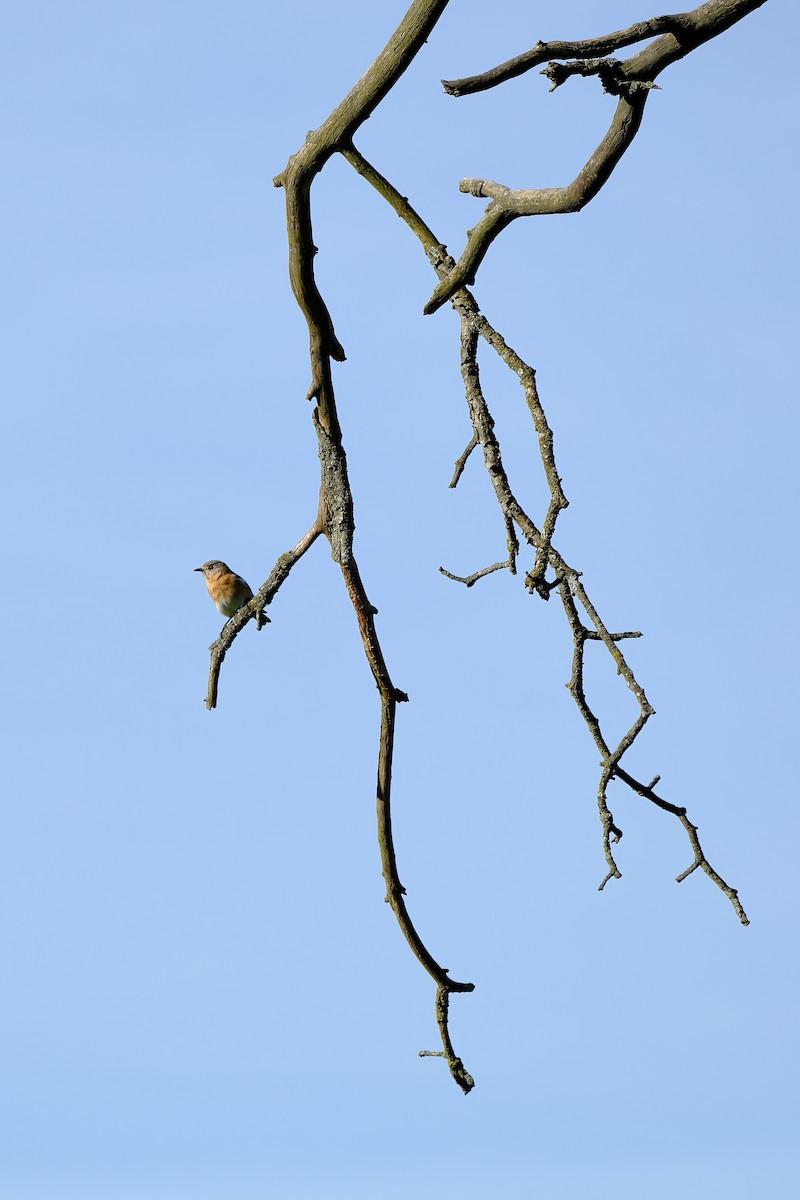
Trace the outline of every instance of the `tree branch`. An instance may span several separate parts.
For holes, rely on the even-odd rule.
[[[574,58],[585,59],[606,56],[625,47],[661,34],[671,34],[677,44],[689,43],[686,54],[700,42],[692,42],[699,24],[711,30],[703,40],[714,37],[763,4],[767,0],[712,0],[690,12],[661,16],[638,22],[623,30],[599,37],[576,41],[538,41],[532,49],[481,74],[452,81],[442,81],[445,91],[456,98],[490,89],[552,60]]]
[[[515,573],[512,558],[504,561],[495,563],[489,566],[475,572],[471,576],[464,577],[453,574],[440,565],[439,569],[440,573],[453,581],[459,582],[470,588],[480,579],[499,570],[510,569],[512,574]]]
[[[508,559],[463,578],[442,572],[469,587],[489,573],[507,567],[513,575],[520,546],[517,529],[534,556],[524,581],[528,590],[546,601],[557,590],[573,637],[572,673],[567,686],[602,756],[598,800],[608,874],[600,886],[620,874],[611,849],[623,835],[608,806],[607,785],[615,778],[683,824],[694,854],[693,863],[677,877],[679,882],[700,867],[729,899],[743,924],[748,920],[736,893],[709,864],[687,813],[653,791],[659,777],[644,785],[620,765],[654,711],[618,644],[639,632],[610,633],[593,605],[576,570],[567,564],[553,544],[558,517],[567,504],[554,456],[553,437],[538,395],[535,373],[484,318],[465,284],[470,283],[495,237],[518,216],[578,211],[601,189],[637,132],[653,81],[664,68],[762,5],[765,0],[710,0],[689,13],[656,18],[602,38],[581,42],[538,43],[534,50],[481,76],[444,85],[454,96],[484,89],[545,61],[572,57],[573,62],[551,63],[546,72],[555,88],[573,74],[594,74],[620,99],[608,132],[574,181],[564,188],[514,190],[490,180],[463,180],[460,190],[491,200],[457,264],[404,197],[352,147],[352,137],[406,70],[447,6],[448,0],[413,0],[398,28],[359,82],[290,160],[274,182],[285,189],[291,287],[308,326],[311,376],[308,398],[317,402],[312,412],[320,461],[319,506],[314,524],[293,550],[281,556],[257,595],[228,622],[212,647],[207,707],[216,706],[220,670],[229,646],[252,618],[261,628],[267,607],[293,567],[322,533],[327,538],[356,615],[364,650],[379,694],[381,710],[376,792],[377,826],[386,898],[413,953],[436,983],[436,1015],[445,1059],[458,1086],[467,1093],[475,1084],[451,1044],[448,1023],[450,993],[473,991],[473,984],[454,981],[428,950],[410,919],[399,876],[392,834],[391,788],[396,706],[409,698],[392,683],[375,625],[376,610],[369,601],[354,554],[354,507],[332,379],[332,363],[346,357],[315,277],[310,187],[333,153],[339,152],[383,196],[419,239],[440,281],[424,311],[433,312],[449,299],[461,320],[461,369],[474,436],[456,463],[451,486],[455,487],[473,450],[479,446],[505,523]],[[477,348],[483,340],[519,379],[535,429],[550,497],[540,528],[519,504],[508,477],[480,379]],[[615,748],[609,745],[583,688],[586,643],[601,642],[639,707],[637,717]],[[651,36],[657,40],[624,62],[608,58],[609,52]]]
[[[460,183],[460,191],[492,200],[482,217],[468,233],[466,247],[454,268],[440,281],[423,310],[428,315],[436,311],[462,287],[474,283],[476,272],[493,241],[517,217],[579,212],[600,191],[638,132],[647,98],[659,73],[764,4],[766,0],[710,0],[690,12],[652,19],[615,34],[582,42],[537,43],[532,51],[483,75],[444,84],[453,96],[494,86],[550,58],[570,57],[584,59],[613,50],[661,31],[664,35],[622,63],[605,61],[588,68],[579,64],[546,70],[555,88],[571,73],[599,73],[606,89],[620,96],[609,130],[577,177],[567,187],[542,189],[511,189],[493,181],[466,179]]]
[[[736,893],[708,864],[697,838],[697,828],[687,819],[685,811],[655,795],[652,784],[645,787],[621,768],[620,761],[655,711],[617,644],[639,633],[610,633],[582,585],[580,573],[568,565],[551,541],[559,511],[567,505],[554,457],[553,438],[536,390],[534,372],[505,341],[480,312],[471,292],[461,287],[450,300],[461,319],[461,361],[467,402],[475,438],[483,450],[484,462],[507,526],[516,526],[536,552],[534,567],[525,580],[528,588],[545,599],[557,587],[574,643],[572,675],[567,685],[603,759],[598,794],[604,853],[610,870],[600,886],[601,890],[611,877],[622,877],[610,847],[623,836],[608,807],[607,786],[613,778],[621,778],[637,793],[682,821],[696,856],[690,872],[700,865],[731,902],[743,925],[749,922]],[[551,494],[548,510],[540,530],[517,501],[505,470],[493,420],[482,389],[477,361],[477,346],[479,337],[491,346],[522,384],[539,438],[540,453]],[[601,641],[640,708],[637,718],[615,748],[610,747],[603,734],[599,720],[587,701],[583,681],[585,642]],[[409,201],[352,146],[343,155],[363,178],[373,186],[415,234],[440,278],[448,277],[454,262]],[[453,577],[469,586],[484,575],[509,564],[500,563],[466,578]],[[544,580],[545,567],[554,571],[554,581]],[[578,604],[589,618],[589,628],[581,619]]]
[[[314,179],[334,152],[347,144],[404,72],[428,37],[447,5],[448,0],[414,0],[394,34],[364,75],[318,129],[309,133],[303,146],[290,159],[286,167],[274,180],[274,185],[285,189],[289,254],[289,276],[295,298],[306,319],[309,331],[312,378],[307,397],[318,401],[322,425],[332,433],[339,433],[329,396],[331,391],[330,360],[344,361],[345,353],[335,334],[332,319],[316,284],[313,265],[316,248],[313,242],[310,201],[310,190]]]
[[[477,439],[474,434],[464,451],[455,462],[455,469],[449,486],[452,490],[456,488],[464,471],[467,461],[472,452],[478,445]]]
[[[308,325],[311,377],[308,398],[317,401],[312,416],[317,436],[321,475],[317,527],[329,540],[333,559],[338,564],[358,621],[363,647],[380,696],[381,711],[376,798],[378,834],[386,898],[411,949],[437,984],[436,1012],[446,1059],[454,1079],[466,1093],[475,1084],[453,1049],[447,1026],[449,993],[473,991],[474,984],[454,981],[430,954],[409,917],[398,873],[392,836],[391,787],[396,705],[409,697],[393,685],[375,627],[375,609],[368,598],[353,551],[355,525],[354,508],[333,385],[331,362],[344,360],[344,351],[335,334],[332,318],[315,282],[310,194],[313,181],[333,153],[348,146],[353,135],[404,72],[425,41],[447,5],[447,0],[414,0],[397,29],[363,77],[317,130],[309,133],[305,143],[274,182],[285,189],[289,251],[289,272],[293,292]]]
[[[426,315],[435,312],[461,288],[474,282],[475,276],[492,243],[507,226],[521,216],[565,214],[580,211],[600,191],[638,132],[649,91],[645,90],[629,97],[621,96],[612,122],[604,138],[572,183],[562,188],[512,190],[487,180],[466,179],[461,181],[460,190],[478,197],[491,197],[491,202],[481,219],[468,233],[466,246],[459,260],[438,285],[423,310]]]

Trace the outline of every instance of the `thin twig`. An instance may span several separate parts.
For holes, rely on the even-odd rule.
[[[468,588],[472,587],[478,580],[499,570],[508,569],[513,572],[514,563],[512,558],[501,562],[498,562],[473,573],[472,575],[465,577],[458,576],[450,572],[440,565],[439,569],[440,573],[452,580],[463,584]]]
[[[472,438],[464,451],[455,462],[455,469],[451,480],[448,486],[452,489],[456,488],[464,471],[467,461],[473,450],[477,447],[478,443],[477,437],[473,434]]]

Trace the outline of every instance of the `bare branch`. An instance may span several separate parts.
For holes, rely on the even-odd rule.
[[[290,159],[286,167],[274,180],[275,186],[285,188],[289,247],[289,269],[291,285],[298,304],[306,319],[309,330],[312,379],[307,398],[317,400],[323,425],[331,433],[336,432],[335,415],[330,406],[330,359],[344,362],[344,351],[335,334],[331,317],[316,284],[313,265],[316,249],[313,242],[310,202],[310,191],[313,180],[334,152],[346,146],[360,126],[370,115],[404,72],[426,40],[447,5],[448,0],[413,0],[404,18],[384,48],[358,82],[318,129],[309,133],[303,146]]]
[[[639,638],[643,636],[641,632],[637,631],[626,631],[628,632],[610,633],[609,637],[614,641]],[[587,630],[585,633],[586,640],[601,640],[599,634],[593,630]]]
[[[332,363],[346,357],[315,278],[310,191],[314,178],[337,151],[377,189],[420,240],[440,282],[424,311],[433,312],[449,299],[461,320],[461,371],[474,436],[456,464],[450,487],[456,487],[471,452],[479,446],[505,524],[508,559],[463,578],[441,571],[469,587],[490,573],[507,568],[515,575],[520,533],[535,555],[524,585],[545,601],[557,589],[574,642],[570,691],[602,757],[598,801],[608,873],[600,886],[620,874],[611,849],[622,836],[608,805],[607,786],[615,778],[684,824],[695,857],[678,879],[679,883],[700,867],[731,901],[743,924],[748,922],[736,892],[709,865],[687,811],[664,800],[653,791],[658,777],[646,786],[622,769],[621,762],[654,711],[618,644],[639,632],[610,633],[587,594],[578,571],[569,566],[552,543],[559,515],[568,504],[555,463],[553,436],[538,395],[535,374],[482,315],[465,284],[470,283],[495,237],[516,217],[578,211],[601,189],[639,129],[646,100],[659,72],[761,5],[765,0],[710,0],[689,13],[657,18],[603,38],[577,43],[538,43],[533,51],[484,75],[446,85],[454,95],[480,90],[551,59],[546,73],[555,87],[573,74],[594,74],[620,99],[608,132],[574,181],[564,188],[513,190],[492,180],[463,180],[461,190],[491,200],[485,214],[470,233],[462,258],[456,263],[404,197],[352,147],[352,137],[411,63],[446,7],[448,0],[413,0],[402,22],[363,77],[317,130],[312,132],[274,182],[285,189],[291,286],[308,327],[311,376],[308,398],[317,402],[312,412],[320,461],[319,505],[315,523],[293,550],[281,556],[257,595],[231,618],[212,647],[207,707],[216,706],[219,674],[226,652],[244,625],[254,618],[259,629],[267,619],[265,609],[294,566],[321,534],[327,538],[357,618],[364,651],[380,697],[381,712],[376,791],[377,826],[386,898],[413,953],[436,983],[436,1018],[444,1050],[420,1053],[444,1057],[458,1086],[467,1094],[475,1084],[452,1046],[448,1023],[450,993],[473,991],[474,984],[454,981],[426,947],[409,917],[399,876],[392,833],[391,790],[396,706],[409,698],[392,683],[375,625],[376,610],[369,600],[354,554],[354,507],[333,384]],[[478,349],[480,341],[495,351],[520,382],[534,424],[550,499],[540,528],[515,499],[480,378]],[[584,652],[588,641],[602,643],[638,705],[638,716],[615,748],[609,745],[585,694]],[[623,63],[607,56],[611,51],[653,35],[657,40]]]
[[[456,97],[487,90],[552,60],[573,58],[588,59],[607,56],[625,47],[659,35],[671,35],[672,44],[686,47],[682,53],[688,53],[702,42],[714,37],[762,5],[766,0],[711,0],[690,12],[661,16],[636,23],[626,29],[599,37],[577,41],[538,41],[532,49],[481,74],[452,81],[442,81],[445,91]],[[697,38],[701,29],[706,36]]]
[[[425,1050],[419,1051],[419,1057],[436,1057],[446,1059],[454,1079],[466,1095],[474,1086],[474,1081],[471,1076],[466,1070],[461,1059],[455,1056],[449,1036],[448,1019],[449,994],[446,988],[440,988],[437,993],[437,1019],[445,1046],[445,1051],[435,1051]]]
[[[580,211],[602,188],[638,131],[649,91],[645,90],[629,97],[621,96],[609,129],[602,141],[572,183],[562,188],[499,190],[498,185],[485,180],[465,179],[460,185],[460,190],[479,197],[490,197],[492,201],[479,221],[468,233],[466,246],[459,261],[437,286],[423,310],[427,315],[435,312],[464,286],[473,283],[478,269],[495,238],[513,221],[522,216],[565,214]]]
[[[397,870],[391,823],[391,784],[396,704],[409,698],[392,684],[375,626],[376,611],[367,596],[353,551],[355,525],[354,508],[333,385],[331,362],[344,360],[344,352],[334,332],[332,319],[315,282],[310,197],[312,182],[334,151],[347,149],[353,135],[410,64],[447,5],[447,0],[413,0],[398,28],[362,78],[318,130],[309,134],[305,143],[274,182],[285,188],[290,276],[293,292],[309,328],[311,383],[307,397],[318,404],[312,414],[317,436],[320,464],[318,528],[329,539],[333,560],[338,563],[359,625],[364,650],[380,696],[381,712],[376,798],[378,835],[387,900],[411,949],[437,984],[436,1012],[445,1054],[456,1082],[467,1092],[474,1083],[453,1051],[447,1026],[449,992],[472,992],[474,984],[453,981],[426,948],[409,917]]]
[[[653,784],[645,788],[619,765],[654,711],[617,643],[640,635],[635,632],[614,634],[608,630],[582,584],[580,573],[567,564],[550,540],[559,511],[567,504],[554,458],[553,439],[536,392],[534,372],[507,344],[481,313],[471,293],[463,286],[450,299],[461,318],[461,361],[467,402],[476,440],[483,450],[485,465],[506,523],[519,528],[526,541],[537,549],[536,571],[541,553],[556,580],[546,584],[542,573],[528,576],[529,586],[545,598],[557,587],[574,642],[572,674],[567,685],[603,759],[598,791],[598,802],[603,838],[603,848],[609,871],[600,885],[601,891],[609,879],[622,877],[610,847],[622,838],[622,831],[615,823],[607,801],[608,784],[617,777],[657,807],[677,817],[685,827],[696,856],[691,872],[699,865],[730,900],[743,923],[748,923],[735,891],[709,866],[685,810],[664,800],[653,791]],[[523,384],[539,437],[540,452],[552,499],[541,531],[516,500],[504,467],[493,421],[481,387],[477,359],[477,343],[479,336],[492,347]],[[599,720],[587,701],[584,686],[584,653],[587,640],[602,642],[640,708],[636,720],[613,750],[604,737]],[[409,203],[353,146],[343,156],[378,191],[417,236],[440,279],[452,272],[453,260]],[[466,584],[509,564],[502,562],[471,577],[456,579]],[[583,609],[590,623],[588,628],[582,621],[578,605]]]
[[[467,234],[467,244],[457,264],[439,283],[423,310],[427,315],[434,312],[466,285],[474,283],[476,272],[495,238],[514,220],[521,216],[550,215],[580,211],[601,190],[639,130],[646,100],[659,73],[764,4],[766,0],[708,0],[690,12],[658,18],[605,37],[584,42],[537,43],[532,52],[482,75],[444,85],[454,96],[484,89],[551,59],[568,57],[581,60],[603,54],[659,32],[663,35],[623,63],[604,59],[589,67],[580,63],[546,70],[555,88],[572,73],[599,74],[607,90],[621,97],[607,134],[576,178],[567,187],[542,189],[511,189],[493,181],[464,179],[459,190],[492,201],[477,224]]]
[[[686,14],[662,16],[636,23],[624,30],[600,37],[578,41],[538,41],[532,49],[481,74],[452,81],[442,81],[445,92],[455,97],[459,97],[487,90],[525,73],[552,60],[572,58],[587,59],[606,56],[620,49],[659,34],[671,32],[679,36],[682,32]]]
[[[353,552],[355,522],[345,454],[340,433],[333,435],[326,431],[316,409],[314,419],[318,439],[321,468],[320,504],[320,520],[331,545],[332,556],[339,565],[357,618],[365,653],[381,698],[381,719],[376,797],[378,836],[387,900],[412,951],[437,984],[437,988],[457,992],[473,991],[474,984],[451,981],[446,970],[437,963],[424,944],[410,918],[403,897],[405,892],[398,875],[392,832],[391,809],[391,788],[396,704],[408,700],[408,695],[393,686],[378,637],[374,619],[376,610],[368,599]],[[335,401],[331,390],[330,404],[335,414]]]
[[[730,886],[714,869],[708,861],[699,840],[698,827],[691,822],[685,809],[675,807],[656,795],[653,789],[659,778],[658,776],[648,785],[642,785],[619,766],[615,770],[615,775],[635,791],[666,811],[674,812],[686,830],[695,856],[692,865],[676,877],[676,882],[681,883],[699,867],[705,872],[712,881],[729,899],[742,925],[747,926],[750,922],[739,898],[738,890]]]
[[[464,451],[455,462],[455,468],[453,476],[448,486],[452,489],[456,488],[465,468],[468,459],[473,450],[477,447],[478,443],[477,437],[473,434],[472,438]]]
[[[513,521],[508,514],[504,514],[504,520],[506,527],[507,538],[506,542],[509,553],[508,567],[512,575],[516,575],[516,561],[520,547]]]

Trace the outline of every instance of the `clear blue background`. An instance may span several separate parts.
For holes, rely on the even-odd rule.
[[[565,689],[572,647],[557,599],[545,606],[504,573],[466,591],[436,569],[468,573],[504,556],[504,528],[477,455],[454,493],[446,483],[470,434],[458,368],[458,324],[451,310],[421,318],[435,276],[407,230],[342,160],[333,160],[313,190],[318,276],[349,358],[334,370],[357,505],[357,551],[394,681],[412,697],[398,714],[396,844],[412,915],[434,954],[476,991],[452,1001],[452,1036],[478,1086],[464,1099],[437,1058],[432,984],[409,953],[384,902],[373,819],[378,703],[342,584],[322,542],[301,562],[277,598],[267,630],[246,629],[226,660],[217,712],[204,710],[209,646],[221,624],[193,567],[218,555],[256,586],[314,519],[318,483],[305,326],[288,289],[282,195],[271,179],[367,67],[405,11],[401,3],[28,0],[8,7],[0,56],[3,151],[3,504],[7,526],[2,711],[5,797],[0,835],[0,1193],[12,1200],[186,1200],[433,1195],[584,1198],[795,1196],[797,1172],[797,560],[796,233],[798,82],[780,55],[800,34],[796,7],[772,3],[662,76],[639,137],[601,196],[580,215],[517,223],[490,252],[475,290],[484,312],[537,371],[569,499],[558,540],[611,627],[643,629],[629,656],[658,712],[629,760],[690,810],[712,864],[742,892],[749,929],[701,872],[675,886],[692,855],[678,823],[614,786],[622,879],[597,892],[604,871],[596,809],[597,753]],[[486,68],[544,39],[595,35],[652,14],[640,0],[453,2],[410,71],[358,136],[358,146],[398,185],[455,253],[484,204],[457,191],[464,175],[538,187],[570,181],[602,135],[614,107],[595,81],[574,81],[552,95],[536,72],[484,96],[450,100],[437,82]],[[522,498],[541,516],[545,490],[519,388],[481,357],[508,463]],[[598,651],[589,681],[617,736],[636,709]]]

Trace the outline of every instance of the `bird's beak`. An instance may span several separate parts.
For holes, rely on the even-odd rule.
[[[202,567],[199,567],[194,569],[194,571],[204,572]]]

